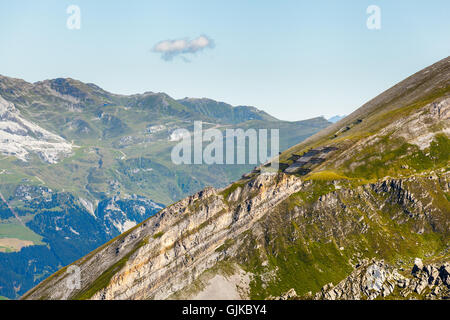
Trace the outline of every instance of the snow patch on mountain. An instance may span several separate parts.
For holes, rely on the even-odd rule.
[[[113,222],[114,225],[117,230],[121,233],[125,232],[137,225],[136,221],[126,220],[124,222],[116,221]]]
[[[95,218],[97,218],[95,214],[95,210],[94,205],[93,203],[85,199],[81,198],[79,198],[80,202],[89,213]]]
[[[29,158],[29,153],[36,153],[42,160],[51,164],[57,163],[61,158],[71,153],[73,145],[61,137],[48,131],[25,119],[20,115],[20,111],[15,108],[13,104],[7,101],[0,96],[0,154],[8,156],[14,156],[21,160],[26,162]]]

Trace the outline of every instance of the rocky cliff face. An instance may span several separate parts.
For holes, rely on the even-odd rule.
[[[83,290],[79,292],[68,290],[63,280],[67,276],[63,273],[45,284],[50,299],[64,299],[74,297],[100,299],[142,299],[147,298],[164,299],[187,286],[198,276],[224,258],[220,248],[229,240],[236,238],[251,227],[259,219],[270,210],[300,188],[301,180],[293,176],[279,175],[261,175],[254,181],[236,189],[227,196],[218,190],[210,188],[179,202],[160,212],[157,216],[127,233],[107,246],[101,248],[89,257],[76,263],[82,268]],[[115,264],[123,259],[127,259],[125,265],[117,274],[113,274],[107,283],[99,283],[98,279],[106,269],[115,268]],[[28,298],[33,298],[42,293],[34,291]],[[188,269],[193,273],[185,275]],[[59,284],[54,288],[55,281]],[[236,201],[242,199],[243,203]]]
[[[436,299],[450,299],[450,267],[449,263],[423,265],[422,259],[416,259],[413,269],[407,272],[388,265],[382,261],[365,261],[360,265],[356,269],[352,274],[335,286],[331,283],[323,287],[321,291],[314,296],[314,299],[335,300],[352,300],[385,298],[398,299],[404,298],[417,299],[422,298],[431,300]]]
[[[435,190],[448,187],[449,175],[434,175],[414,177],[404,180],[386,180],[353,188],[342,188],[319,195],[314,189],[314,182],[306,181],[292,175],[280,174],[274,175],[266,174],[241,185],[236,185],[224,190],[208,189],[181,201],[162,211],[154,217],[75,263],[81,270],[81,290],[71,289],[66,285],[70,275],[64,269],[27,294],[24,298],[31,299],[45,298],[52,299],[163,299],[177,297],[194,297],[214,283],[210,276],[197,291],[192,289],[205,272],[219,265],[214,275],[224,274],[220,264],[226,263],[230,266],[225,273],[228,283],[238,284],[229,279],[234,275],[245,272],[250,281],[240,289],[242,298],[269,295],[274,285],[283,278],[286,267],[276,259],[287,260],[291,258],[282,250],[292,250],[299,258],[303,255],[310,264],[306,263],[308,273],[302,274],[297,272],[299,282],[306,281],[308,277],[315,278],[318,285],[322,280],[321,272],[325,275],[336,267],[343,267],[336,274],[344,274],[359,265],[364,258],[372,256],[381,257],[404,256],[405,251],[410,250],[414,253],[424,252],[433,255],[444,249],[448,238],[448,213],[436,206],[426,193],[430,186]],[[407,227],[411,234],[396,233],[396,228]],[[282,222],[280,231],[272,225]],[[426,238],[435,236],[439,239],[430,241]],[[315,199],[305,198],[315,193]],[[259,266],[251,265],[255,259]],[[329,187],[336,188],[334,181]],[[319,257],[326,261],[320,262]]]
[[[294,288],[279,297],[270,297],[270,299],[277,300],[294,300],[298,299],[315,300],[356,300],[367,299],[371,300],[378,299],[425,299],[430,300],[443,299],[447,300],[450,299],[450,265],[448,262],[441,264],[432,264],[424,265],[421,259],[416,258],[412,270],[406,270],[402,267],[398,268],[385,263],[384,261],[370,260],[365,260],[356,266],[354,271],[350,275],[335,286],[331,283],[326,284],[321,290],[314,295],[310,292],[303,296],[298,296]]]

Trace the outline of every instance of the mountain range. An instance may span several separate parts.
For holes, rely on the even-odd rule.
[[[0,75],[0,296],[15,299],[59,269],[78,259],[158,212],[164,207],[208,186],[222,188],[253,169],[255,165],[175,165],[171,160],[171,150],[177,142],[172,136],[175,129],[184,128],[192,132],[194,121],[203,121],[204,128],[215,128],[223,131],[229,128],[249,128],[280,129],[280,149],[285,150],[331,124],[322,117],[296,122],[281,121],[254,107],[246,106],[235,106],[205,98],[201,99],[188,98],[177,100],[164,93],[149,92],[128,96],[109,93],[96,85],[67,78],[61,78],[33,83]]]
[[[450,166],[450,56],[407,78],[368,102],[347,117],[282,152],[274,161],[279,162],[280,170],[274,174],[262,169],[270,163],[257,167],[233,183],[223,187],[208,187],[167,207],[156,214],[49,277],[24,295],[23,299],[317,299],[450,299]],[[69,267],[80,268],[80,287],[71,287],[66,284],[71,275]],[[209,101],[202,101],[195,109],[206,117],[213,115],[208,110]]]

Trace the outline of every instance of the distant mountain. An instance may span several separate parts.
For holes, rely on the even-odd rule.
[[[207,188],[168,207],[74,263],[81,271],[81,288],[66,288],[67,269],[63,268],[24,295],[23,299],[188,299],[194,298],[231,299],[448,299],[450,293],[450,56],[404,80],[367,103],[341,121],[326,128],[282,153],[278,159],[280,171],[270,175],[260,166],[225,188]]]
[[[335,123],[341,120],[346,117],[345,115],[339,116],[341,115],[337,115],[335,116],[334,116],[328,119],[329,122],[334,123]]]
[[[170,139],[175,129],[182,128],[193,131],[193,121],[202,120],[205,128],[213,127],[223,131],[229,128],[271,128],[280,130],[280,149],[286,149],[331,124],[322,117],[298,122],[280,121],[257,108],[244,106],[237,107],[207,99],[184,99],[177,101],[166,94],[149,92],[127,96],[110,93],[95,85],[68,78],[62,78],[29,83],[23,80],[0,76],[0,295],[15,299],[59,268],[72,262],[151,216],[164,207],[208,186],[223,187],[252,169],[255,165],[175,165],[171,160],[171,151],[176,142]]]
[[[201,99],[185,98],[177,101],[181,104],[187,106],[189,109],[218,120],[223,123],[228,123],[235,124],[244,122],[250,120],[255,120],[278,121],[277,119],[264,112],[253,107],[245,106],[238,106],[234,107],[223,102],[220,102],[205,98]]]
[[[31,84],[22,80],[0,76],[0,94],[4,105],[10,105],[20,117],[66,143],[65,148],[56,166],[51,167],[33,159],[33,154],[39,157],[46,154],[43,148],[34,150],[29,146],[23,145],[20,150],[9,149],[9,153],[3,152],[4,156],[13,156],[3,160],[9,163],[10,174],[24,175],[23,165],[33,163],[32,168],[28,169],[28,180],[36,180],[37,169],[47,185],[56,189],[64,189],[67,185],[76,189],[76,193],[92,200],[114,195],[121,189],[126,193],[140,193],[159,202],[168,204],[207,185],[216,185],[218,180],[222,186],[237,178],[252,166],[214,166],[185,168],[171,165],[170,151],[175,143],[167,143],[173,130],[180,128],[192,130],[193,120],[203,120],[206,127],[215,126],[219,129],[223,130],[231,125],[235,128],[247,128],[253,125],[257,128],[280,128],[281,149],[286,148],[329,125],[325,119],[319,118],[298,122],[280,121],[253,107],[240,106],[236,107],[208,99],[184,99],[177,101],[163,93],[147,93],[128,96],[117,95],[107,92],[93,84],[87,84],[69,78],[42,81]],[[68,169],[68,162],[77,162],[77,174],[79,179],[91,177],[87,183],[72,185],[73,176],[66,180],[65,175],[61,174],[61,180],[52,179],[53,170],[59,170],[63,173]],[[116,166],[112,180],[119,181],[120,188],[107,187],[106,179],[92,179],[96,174],[103,175],[113,173],[97,165],[99,161]],[[140,173],[128,174],[126,167],[139,164],[161,168],[152,172],[145,167],[140,168]],[[139,186],[131,181],[133,175],[141,176],[139,184],[152,181],[154,183]],[[0,129],[5,134],[7,126],[12,126],[3,120]],[[189,175],[195,178],[188,184],[186,183]],[[15,131],[26,132],[16,126]],[[27,139],[34,137],[30,131]],[[170,173],[179,171],[176,177]],[[17,162],[15,158],[20,158],[23,163]],[[185,170],[189,171],[187,176]]]

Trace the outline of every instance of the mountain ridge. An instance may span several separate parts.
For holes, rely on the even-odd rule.
[[[3,94],[7,97],[13,97],[14,95],[10,88],[19,86],[31,91],[49,88],[59,93],[63,96],[72,96],[76,98],[87,99],[83,102],[95,102],[100,103],[99,99],[92,99],[92,96],[99,95],[104,98],[106,103],[116,103],[123,99],[135,99],[144,98],[150,96],[157,96],[163,98],[167,98],[176,102],[184,106],[185,103],[201,115],[206,104],[206,114],[210,113],[214,113],[208,103],[219,109],[227,109],[227,111],[232,113],[237,110],[241,110],[248,115],[253,115],[257,118],[247,118],[245,117],[234,120],[230,123],[238,123],[247,120],[259,119],[260,120],[271,120],[280,121],[255,107],[247,106],[233,106],[224,102],[220,102],[207,98],[186,98],[177,100],[172,98],[167,94],[163,92],[154,92],[148,91],[141,93],[127,95],[123,94],[115,94],[105,90],[93,83],[87,83],[71,78],[58,78],[39,81],[32,83],[16,78],[11,78],[0,74],[0,81],[3,85]]]
[[[333,124],[326,129],[307,139],[294,148],[298,148],[302,146],[311,145],[321,139],[338,131],[343,127],[350,126],[359,120],[359,115],[364,115],[367,117],[378,108],[388,105],[390,109],[398,109],[409,103],[414,99],[418,99],[423,96],[429,94],[430,88],[434,87],[434,91],[444,90],[448,91],[448,75],[450,68],[450,57],[446,57],[430,66],[410,76],[372,99],[337,123]],[[397,98],[398,100],[389,104],[390,101]],[[432,83],[426,81],[431,77]],[[419,96],[414,96],[415,92]]]

